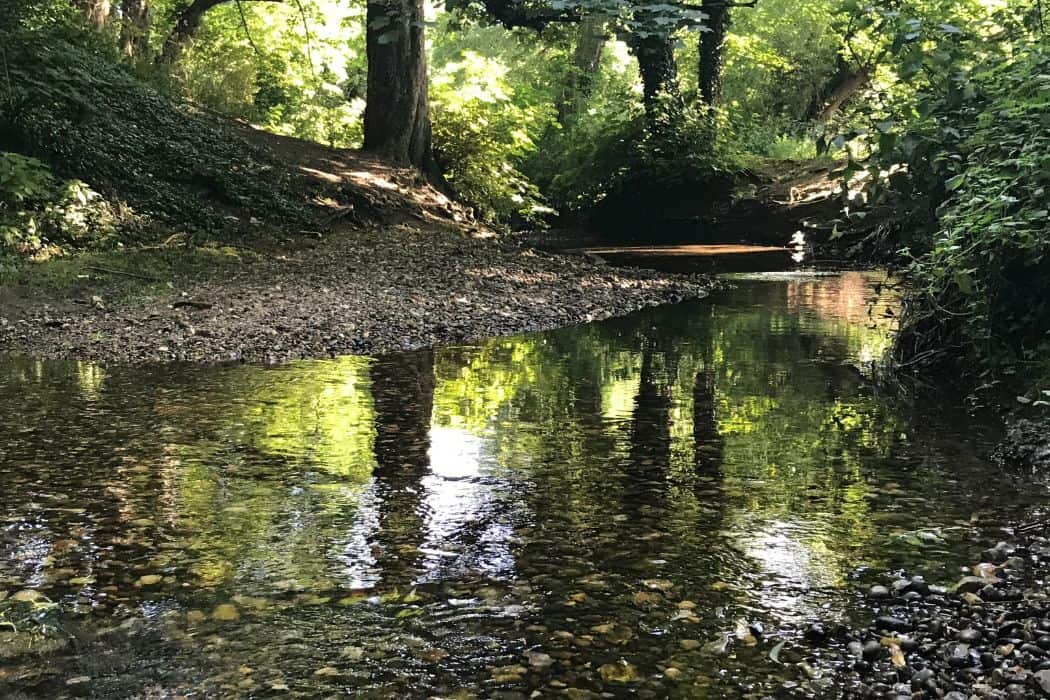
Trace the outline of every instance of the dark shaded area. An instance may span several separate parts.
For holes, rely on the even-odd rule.
[[[426,507],[422,480],[429,472],[430,429],[433,407],[434,383],[434,354],[431,349],[399,356],[380,357],[370,366],[371,391],[375,414],[375,448],[376,466],[373,472],[377,482],[378,522],[374,538],[377,562],[382,583],[393,588],[410,586],[421,571],[419,550],[425,534]]]

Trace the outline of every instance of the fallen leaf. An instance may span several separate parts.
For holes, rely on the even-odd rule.
[[[891,662],[895,668],[902,668],[906,666],[907,662],[901,648],[896,644],[887,645],[889,646]]]

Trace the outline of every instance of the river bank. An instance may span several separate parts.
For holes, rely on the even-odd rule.
[[[15,285],[0,286],[0,354],[116,362],[225,361],[275,362],[349,354],[373,354],[571,325],[628,313],[637,309],[704,296],[711,283],[704,277],[608,267],[578,256],[549,254],[473,236],[459,228],[401,224],[348,229],[312,246],[301,245],[286,254],[228,259],[188,273],[173,272],[167,280],[133,270],[86,266],[62,298]],[[129,281],[134,288],[110,291],[113,277]]]

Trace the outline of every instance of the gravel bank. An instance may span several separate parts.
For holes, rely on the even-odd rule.
[[[113,362],[224,361],[274,362],[348,354],[374,354],[576,324],[630,312],[645,307],[705,296],[709,283],[704,278],[606,267],[578,257],[551,255],[472,238],[459,232],[402,225],[351,231],[283,260],[260,261],[242,266],[222,282],[176,283],[171,292],[145,302],[110,306],[106,299],[82,299],[78,305],[0,304],[0,354]]]
[[[903,576],[872,587],[868,594],[875,620],[869,627],[854,629],[816,623],[805,632],[808,642],[817,645],[829,644],[841,654],[838,664],[841,671],[833,685],[841,697],[868,699],[1022,700],[1028,698],[1050,698],[1050,601],[1047,586],[1047,563],[1050,559],[1050,528],[1039,522],[1013,542],[1002,542],[982,554],[981,561],[971,566],[950,590],[929,585],[921,576]]]

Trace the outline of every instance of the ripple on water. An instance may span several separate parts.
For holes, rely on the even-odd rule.
[[[19,410],[0,413],[0,694],[125,696],[196,691],[216,695],[490,696],[500,692],[589,694],[645,689],[657,695],[732,697],[802,680],[778,631],[813,619],[852,615],[856,591],[885,571],[918,563],[932,576],[950,580],[990,527],[1045,495],[1003,481],[991,492],[980,427],[899,405],[874,389],[869,369],[888,345],[896,301],[881,274],[852,272],[830,275],[741,277],[711,299],[564,330],[375,359],[354,357],[276,367],[104,366],[66,362],[0,361],[0,403]]]

